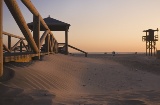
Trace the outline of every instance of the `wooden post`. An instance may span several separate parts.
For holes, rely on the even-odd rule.
[[[38,57],[35,57],[36,60],[40,59],[40,20],[39,15],[37,16],[33,15],[33,38],[38,48]]]
[[[55,41],[55,53],[58,53],[58,43],[59,42]]]
[[[146,33],[146,57],[147,55],[147,31]]]
[[[56,47],[55,49],[56,45],[56,40],[54,38],[53,43],[53,52],[57,53],[56,52]]]
[[[27,41],[28,51],[32,51],[31,50],[29,43]]]
[[[3,29],[3,0],[0,0],[0,76],[4,75],[3,74],[3,33],[2,35]]]
[[[50,49],[53,54],[53,38],[54,37],[50,36],[50,46],[51,44]]]
[[[11,36],[8,36],[8,48],[10,51],[11,47]]]
[[[49,43],[50,35],[48,34],[45,40],[45,48],[47,53],[49,54]]]
[[[151,41],[151,57],[152,55],[152,50],[153,46],[152,48],[152,42],[154,41]]]
[[[65,33],[65,54],[68,55],[68,28],[66,28]]]
[[[23,47],[22,49],[23,45],[23,42],[21,40],[20,45],[20,52],[22,52],[22,51]]]
[[[29,29],[25,20],[19,7],[17,2],[15,1],[17,0],[4,0],[7,6],[15,20],[21,31],[25,37],[30,46],[35,53],[38,53],[38,49],[35,42]]]
[[[52,36],[50,34],[49,45],[49,50],[52,54]]]

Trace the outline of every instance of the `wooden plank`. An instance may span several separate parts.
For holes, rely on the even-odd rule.
[[[25,40],[25,38],[12,34],[7,32],[3,31],[3,34],[8,36],[16,38],[23,39]]]
[[[11,36],[8,36],[8,48],[10,51],[11,47]]]
[[[70,45],[67,46],[70,47],[74,49],[83,53],[85,53],[85,57],[87,57],[87,52],[84,51],[77,48]]]
[[[65,54],[68,55],[68,29],[66,29],[65,34]]]
[[[50,34],[48,34],[45,40],[45,45],[46,53],[47,51],[49,55],[49,46]]]
[[[22,42],[23,40],[20,42],[20,52],[22,52],[23,44]]]
[[[49,34],[53,36],[53,38],[55,38],[53,34],[50,30],[49,28],[39,13],[30,0],[21,0],[24,5],[28,8],[33,15],[38,16],[39,16],[40,20],[41,23],[43,27],[47,30],[49,30]]]
[[[3,34],[2,36],[3,28],[3,0],[0,0],[0,78],[3,74]]]
[[[34,60],[39,60],[40,59],[40,53],[39,55],[40,51],[40,20],[39,15],[37,16],[33,15],[33,37],[36,44],[38,48],[38,54],[39,56],[35,57]]]
[[[22,39],[22,43],[24,47],[25,47],[27,51],[29,51],[23,40]]]
[[[4,43],[3,46],[3,47],[6,51],[11,52]]]
[[[50,30],[46,30],[43,34],[40,39],[40,48],[44,42],[47,35],[49,31]]]
[[[36,44],[29,29],[25,20],[19,7],[17,2],[15,1],[17,0],[4,0],[8,8],[15,20],[21,31],[29,44],[34,52],[37,53],[38,53],[38,49]]]
[[[20,39],[11,49],[11,51],[13,51],[23,39]]]
[[[40,17],[40,21],[43,27],[47,30],[49,30],[48,26],[47,25],[37,10],[30,0],[21,0],[23,4],[27,7],[34,16],[39,16]]]
[[[33,19],[33,24],[34,22],[33,27],[33,37],[38,48],[39,51],[40,47],[40,20],[39,16],[35,16],[34,14]]]

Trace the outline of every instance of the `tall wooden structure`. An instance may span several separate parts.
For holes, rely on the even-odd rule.
[[[17,62],[24,62],[32,59],[40,59],[40,55],[45,55],[58,53],[58,43],[53,34],[43,19],[40,14],[34,6],[30,0],[21,0],[21,1],[29,10],[33,15],[33,36],[32,33],[30,31],[23,15],[16,0],[4,0],[0,0],[0,78],[3,74],[3,63],[6,62],[14,61]],[[4,31],[3,28],[3,12],[3,1],[5,3],[13,17],[17,24],[24,37],[21,37]],[[42,36],[40,38],[40,25],[42,25],[44,29],[44,32]],[[12,38],[17,38],[18,40],[18,42],[14,45],[12,47]],[[3,35],[7,35],[8,37],[8,44],[7,41],[3,42]],[[43,46],[42,46],[45,41],[45,45],[44,47],[48,50],[43,51]],[[8,46],[6,45],[7,43],[8,45]]]
[[[3,28],[3,18],[2,20],[3,16],[2,13],[3,15],[3,0],[0,0],[0,76],[4,75],[3,74],[3,34],[2,36]]]
[[[70,25],[70,24],[60,21],[56,19],[52,18],[49,16],[48,17],[43,19],[51,31],[64,31],[65,33],[65,44],[64,48],[65,50],[65,54],[68,55],[68,32]],[[33,31],[34,29],[33,25],[34,27],[34,23],[32,22],[30,23],[28,23],[28,27]],[[40,31],[44,31],[45,30],[43,26],[41,24],[40,26]]]
[[[65,43],[60,43],[62,44],[64,49],[65,49],[65,54],[68,54],[68,47],[72,48],[81,52],[85,53],[85,56],[87,56],[87,52],[85,52],[77,48],[70,45],[68,45],[68,32],[70,24],[68,24],[52,18],[50,16],[47,18],[43,19],[38,11],[34,6],[30,0],[21,0],[21,1],[29,10],[33,15],[33,22],[29,24],[26,23],[25,18],[22,13],[16,0],[0,0],[0,78],[3,74],[3,63],[6,62],[12,62],[10,61],[19,62],[27,62],[33,59],[40,59],[40,56],[43,55],[53,54],[58,53],[60,42],[59,44],[51,31],[65,31]],[[3,28],[3,2],[5,3],[13,17],[17,24],[24,37],[21,37],[4,31]],[[17,37],[18,41],[13,46],[12,44],[12,39]],[[7,41],[3,42],[3,35],[6,35],[8,38],[8,44]],[[44,31],[44,32],[40,37],[40,31]],[[30,28],[33,32],[33,35],[30,31]]]
[[[146,33],[146,35],[144,36],[142,36],[142,41],[145,41],[146,43],[146,57],[147,55],[152,56],[153,54],[152,53],[154,50],[154,54],[155,56],[156,45],[156,41],[158,41],[158,27],[157,30],[150,29],[142,31]],[[156,32],[157,32],[157,35],[153,34]]]

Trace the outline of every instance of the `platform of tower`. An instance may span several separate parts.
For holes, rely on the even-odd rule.
[[[155,56],[156,50],[156,41],[158,41],[158,30],[159,32],[158,27],[156,30],[150,29],[142,31],[146,33],[146,35],[144,36],[142,36],[142,41],[145,41],[146,43],[146,57],[147,55],[152,56],[153,55],[153,51]],[[155,32],[157,32],[156,36],[155,33]]]

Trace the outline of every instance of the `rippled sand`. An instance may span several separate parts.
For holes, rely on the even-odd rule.
[[[44,56],[42,60],[38,61],[34,61],[30,63],[11,63],[5,64],[6,72],[9,68],[8,75],[4,78],[13,78],[7,81],[5,79],[0,85],[0,105],[10,105],[10,103],[19,104],[27,103],[26,105],[30,104],[37,105],[68,104],[72,104],[77,105],[82,104],[100,105],[98,104],[111,105],[146,105],[150,104],[159,105],[160,103],[160,86],[159,82],[160,78],[160,60],[158,60],[154,57],[147,57],[144,55],[118,55],[114,56],[110,55],[90,55],[86,58],[81,55],[71,55],[67,56],[65,55],[58,54],[52,55]]]

